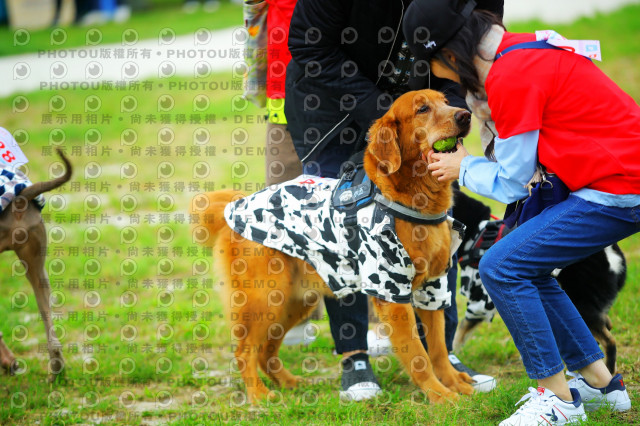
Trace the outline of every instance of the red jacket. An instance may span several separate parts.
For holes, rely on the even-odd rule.
[[[640,194],[640,107],[592,62],[577,54],[559,50],[522,49],[509,52],[495,62],[490,71],[485,84],[489,104],[499,135],[502,139],[533,130],[539,130],[538,154],[540,163],[550,172],[555,173],[573,192],[584,187],[614,194]],[[520,42],[535,40],[535,35],[506,33],[497,51]]]
[[[271,99],[281,99],[285,97],[285,84],[286,68],[291,58],[288,47],[288,35],[291,18],[297,0],[266,0],[268,4],[267,19],[268,39],[267,60],[268,64],[267,77],[267,97]]]

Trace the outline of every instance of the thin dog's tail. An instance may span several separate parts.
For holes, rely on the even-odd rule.
[[[233,190],[221,190],[217,191],[199,194],[193,198],[190,208],[190,213],[197,216],[198,220],[192,224],[193,240],[205,246],[213,246],[217,236],[227,225],[224,215],[224,209],[230,202],[235,200],[244,196],[241,192]]]
[[[57,152],[65,166],[66,169],[64,174],[51,180],[42,182],[37,182],[21,191],[20,196],[24,198],[27,202],[32,200],[39,195],[52,190],[61,186],[70,180],[72,173],[72,166],[70,162],[61,150],[58,149]]]

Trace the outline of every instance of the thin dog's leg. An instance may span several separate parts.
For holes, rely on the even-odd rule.
[[[474,389],[470,384],[474,380],[466,373],[457,371],[451,364],[448,358],[448,352],[446,346],[444,333],[445,327],[444,310],[425,310],[417,309],[416,311],[426,329],[426,339],[429,350],[429,355],[433,363],[435,373],[445,386],[454,391],[469,395],[473,393]]]
[[[15,374],[18,366],[14,355],[10,349],[6,345],[4,341],[2,332],[0,332],[0,364],[5,371],[11,375]]]
[[[53,381],[64,368],[65,364],[61,349],[61,345],[53,327],[50,305],[50,286],[48,276],[44,268],[45,258],[43,254],[47,246],[45,226],[41,224],[36,228],[31,229],[28,236],[27,242],[16,249],[19,259],[23,261],[26,266],[26,275],[31,284],[35,294],[39,311],[43,320],[48,343],[48,348],[50,359],[49,369],[50,373],[49,381]]]
[[[448,400],[456,400],[460,397],[441,383],[433,372],[433,365],[417,334],[416,322],[413,310],[410,305],[393,304],[377,299],[373,299],[373,305],[382,321],[386,320],[391,327],[390,339],[392,344],[392,350],[398,357],[415,384],[425,391],[429,400],[435,403],[442,403]],[[431,323],[425,323],[426,327],[431,328]],[[445,345],[443,340],[441,345]]]
[[[482,320],[478,319],[470,319],[464,318],[457,328],[454,338],[453,345],[453,349],[455,353],[462,348],[462,347],[471,336],[474,330],[481,324]]]
[[[610,331],[610,319],[606,316],[605,324],[598,330],[592,330],[592,333],[599,344],[603,347],[605,355],[605,363],[609,371],[614,375],[616,374],[617,343]]]

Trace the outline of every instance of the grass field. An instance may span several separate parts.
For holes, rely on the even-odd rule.
[[[264,111],[238,101],[239,89],[229,74],[212,75],[204,88],[192,80],[167,79],[105,90],[24,93],[30,107],[22,113],[13,112],[14,98],[0,100],[1,125],[13,131],[29,159],[28,172],[33,182],[50,178],[58,162],[53,149],[61,145],[69,155],[75,170],[72,182],[49,195],[43,214],[50,236],[47,265],[55,297],[54,320],[67,362],[66,374],[55,384],[47,383],[47,356],[45,335],[32,292],[13,253],[1,253],[0,331],[25,368],[18,376],[1,376],[1,424],[239,424],[495,424],[514,411],[513,405],[534,382],[527,379],[518,354],[500,318],[483,326],[459,355],[468,365],[499,378],[499,387],[491,393],[462,398],[458,404],[439,406],[429,405],[393,357],[377,358],[373,366],[385,392],[377,401],[343,404],[338,399],[340,372],[326,320],[314,321],[319,330],[318,339],[308,347],[284,347],[280,354],[288,367],[306,380],[298,390],[283,390],[278,400],[256,407],[243,404],[243,385],[234,365],[229,330],[217,290],[219,284],[212,266],[212,253],[195,243],[190,230],[189,202],[198,192],[233,187],[251,192],[261,188],[264,177]],[[634,406],[630,412],[614,415],[604,411],[591,414],[588,424],[640,424],[640,338],[635,327],[640,321],[640,235],[621,242],[629,263],[628,283],[610,312],[619,349],[619,369],[625,376]],[[603,69],[638,102],[640,98],[640,6],[632,6],[615,13],[554,28],[567,37],[600,39],[603,44]],[[85,113],[84,105],[92,95],[100,98],[102,107],[95,113]],[[512,30],[531,31],[549,27],[542,23],[519,23]],[[67,104],[61,112],[50,112],[50,105],[62,94]],[[159,111],[159,102],[169,94],[175,106]],[[475,131],[466,142],[477,153],[478,137]],[[131,104],[134,97],[138,107],[125,113],[122,104]],[[495,214],[501,214],[503,206],[491,202]],[[158,16],[148,25],[163,27]]]
[[[87,41],[100,39],[102,44],[114,44],[121,43],[126,36],[130,40],[141,40],[159,38],[161,30],[170,29],[177,36],[194,33],[200,29],[214,30],[236,25],[242,25],[242,7],[238,5],[223,0],[215,13],[206,13],[200,8],[196,13],[186,14],[181,9],[182,1],[178,0],[170,2],[156,2],[150,10],[142,11],[134,11],[128,21],[121,23],[110,22],[103,25],[94,25],[85,27],[73,26],[54,27],[37,30],[26,30],[19,28],[0,27],[0,39],[6,41],[0,45],[0,56],[12,55],[42,51],[75,48],[94,44]]]

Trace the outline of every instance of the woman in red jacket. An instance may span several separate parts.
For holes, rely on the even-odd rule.
[[[640,230],[640,107],[585,56],[597,56],[597,46],[587,43],[570,43],[551,31],[537,34],[515,34],[506,32],[494,15],[480,11],[465,13],[465,0],[459,10],[448,0],[416,0],[404,21],[404,34],[412,34],[420,27],[427,27],[431,36],[427,43],[413,43],[412,48],[417,57],[429,60],[433,74],[457,81],[477,100],[486,99],[497,134],[485,153],[486,157],[472,157],[460,144],[454,154],[429,154],[429,169],[442,180],[456,179],[476,193],[507,203],[526,197],[539,164],[562,180],[571,192],[566,200],[548,208],[519,226],[486,252],[480,264],[481,278],[509,330],[520,353],[528,375],[539,383],[522,400],[528,401],[500,425],[563,424],[587,419],[584,411],[608,405],[619,411],[629,410],[631,404],[621,375],[612,376],[602,361],[603,354],[580,315],[552,275],[552,271],[578,261]],[[449,19],[437,20],[433,18],[434,3],[447,10]],[[563,372],[565,367],[579,373],[567,384]],[[574,45],[578,48],[561,49],[553,45]]]

